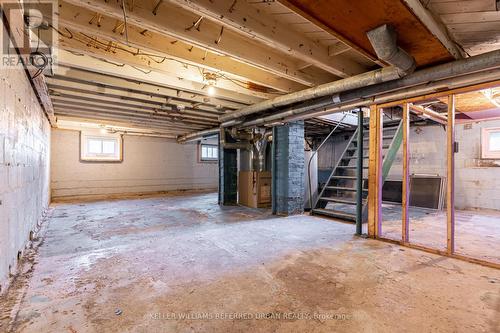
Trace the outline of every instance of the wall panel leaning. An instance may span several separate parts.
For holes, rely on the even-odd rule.
[[[50,197],[49,179],[50,155],[50,127],[22,66],[0,67],[0,240],[0,284],[5,287],[9,274],[14,272],[18,256],[18,252],[22,252],[29,239],[30,232],[35,231],[49,205]]]
[[[123,161],[119,163],[87,162],[80,161],[80,131],[54,129],[52,135],[52,167],[51,176],[52,198],[56,200],[75,197],[89,197],[180,190],[202,189],[216,190],[218,182],[218,171],[216,162],[198,162],[198,144],[178,144],[175,140],[163,138],[127,135],[123,136]]]

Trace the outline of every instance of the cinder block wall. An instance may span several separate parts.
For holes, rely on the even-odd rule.
[[[472,209],[479,208],[500,210],[500,167],[488,166],[486,160],[481,160],[481,134],[482,128],[493,127],[500,127],[500,120],[486,121],[472,123],[468,126],[461,124],[456,124],[456,140],[459,144],[459,151],[455,156],[455,207],[459,209]],[[441,126],[430,126],[420,127],[412,127],[410,153],[411,173],[418,173],[437,174],[446,177],[446,132]],[[400,149],[388,177],[395,179],[401,179],[402,169],[402,153]],[[500,166],[500,161],[495,162]]]
[[[217,163],[204,163],[198,162],[198,144],[177,144],[175,140],[162,138],[133,136],[124,135],[123,144],[123,163],[96,163],[80,161],[80,150],[79,131],[54,129],[52,133],[52,143],[51,178],[52,196],[54,200],[65,198],[104,195],[131,194],[163,191],[197,189],[217,189],[218,183],[218,168]]]
[[[488,166],[485,160],[481,160],[481,129],[487,127],[500,127],[500,120],[471,123],[467,128],[464,124],[456,124],[456,140],[459,144],[459,151],[455,157],[456,178],[455,183],[456,188],[455,195],[456,209],[491,209],[500,210],[500,167]],[[446,130],[441,126],[412,126],[411,131],[410,161],[411,167],[410,173],[425,174],[435,174],[446,177],[447,164],[446,155]],[[318,163],[320,168],[334,165],[340,157],[336,152],[342,151],[345,146],[345,141],[343,135],[337,135],[326,144],[318,154]],[[400,148],[389,174],[388,179],[402,180],[402,152]],[[493,162],[500,166],[500,161]]]
[[[15,271],[18,254],[22,252],[29,239],[30,232],[35,230],[49,204],[50,196],[49,182],[50,138],[50,126],[22,67],[0,68],[0,284],[5,291],[9,273]]]

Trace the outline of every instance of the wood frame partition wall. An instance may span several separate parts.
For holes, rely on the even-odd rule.
[[[500,81],[495,81],[458,89],[413,98],[379,105],[370,106],[369,161],[369,167],[368,220],[368,237],[428,252],[471,262],[494,268],[500,269],[500,264],[460,254],[455,253],[455,188],[454,184],[455,166],[454,160],[455,156],[455,94],[473,91],[499,85]],[[437,97],[448,97],[448,107],[446,120],[438,114],[426,114],[432,119],[446,126],[447,184],[447,195],[446,242],[447,246],[446,251],[412,243],[409,226],[411,222],[409,216],[409,208],[410,160],[409,156],[410,138],[410,109],[414,109],[411,103]],[[383,109],[389,107],[398,105],[403,106],[403,140],[402,144],[403,158],[403,174],[402,211],[402,236],[400,241],[382,237],[382,195],[383,177],[382,173]]]

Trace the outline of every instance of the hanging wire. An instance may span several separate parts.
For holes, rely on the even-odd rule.
[[[124,47],[115,42],[106,41],[106,42],[101,41],[97,38],[82,32],[74,33],[66,27],[64,29],[67,33],[65,34],[58,29],[51,25],[49,26],[57,32],[57,33],[65,38],[74,40],[90,47],[99,48],[109,52],[111,44],[114,51],[119,50],[130,54],[134,56],[143,56],[148,58],[158,64],[164,63],[167,60],[176,62],[183,65],[187,70],[190,66],[196,68],[200,73],[201,78],[205,78],[205,68],[186,62],[180,60],[176,58],[169,57],[147,52],[145,52],[139,48],[137,48],[132,51],[129,46]],[[218,79],[226,80],[242,88],[252,91],[259,91],[271,94],[281,95],[287,93],[277,91],[271,88],[265,86],[255,85],[255,86],[263,89],[252,89],[247,81],[235,79],[227,76],[227,75],[218,71],[209,73],[213,74]],[[115,63],[99,58],[98,59],[121,67],[125,64],[118,65]],[[130,66],[146,74],[152,73],[150,71],[146,71],[136,68],[138,67]],[[84,36],[82,38],[78,36]]]

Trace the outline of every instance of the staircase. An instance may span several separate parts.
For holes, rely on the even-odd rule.
[[[341,219],[356,222],[357,162],[358,157],[357,153],[358,148],[357,141],[358,128],[349,141],[340,159],[332,171],[328,180],[322,189],[312,210],[312,214],[317,215],[322,215]],[[384,123],[383,130],[383,142],[382,146],[383,150],[383,181],[385,181],[402,141],[402,121]],[[363,192],[362,196],[363,200],[363,214],[365,220],[366,214],[368,191],[368,170],[369,132],[366,127],[363,132]]]

